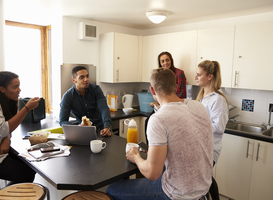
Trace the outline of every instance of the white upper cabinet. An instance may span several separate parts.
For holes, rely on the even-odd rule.
[[[158,56],[161,52],[166,51],[170,52],[172,54],[174,61],[174,66],[177,68],[182,69],[185,73],[187,81],[187,84],[194,84],[194,78],[192,78],[196,71],[196,51],[197,31],[184,31],[186,32],[181,32],[165,34],[156,35],[148,36],[143,36],[143,48],[142,53],[143,57],[142,68],[142,82],[149,82],[150,75],[152,70],[158,68]]]
[[[100,35],[100,81],[103,82],[115,83],[128,82],[139,82],[139,61],[139,37],[132,35],[111,32]]]
[[[142,77],[141,81],[144,82],[150,82],[150,77],[152,69],[154,69],[158,68],[158,63],[157,59],[159,54],[162,52],[167,50],[167,42],[168,38],[167,34],[160,34],[162,35],[143,36],[142,41],[143,42],[142,47],[143,47],[142,52]]]
[[[213,28],[209,29],[198,30],[198,36],[197,59],[197,66],[201,62],[205,60],[209,60],[218,61],[220,65],[221,71],[222,83],[222,87],[231,87],[232,83],[232,71],[233,59],[234,41],[234,37],[235,27],[234,26],[230,27]]]
[[[233,80],[233,87],[241,88],[254,89],[273,90],[273,80],[272,76],[273,72],[272,60],[273,54],[273,22],[271,21],[269,22],[262,22],[253,24],[249,24],[241,25],[236,26],[235,46],[234,53]]]
[[[167,51],[168,51],[172,54],[174,61],[174,66],[184,71],[186,78],[186,83],[190,85],[195,85],[196,83],[194,77],[195,77],[197,65],[196,64],[196,57],[197,35],[197,31],[195,30],[193,31],[187,31],[168,34],[168,42]]]

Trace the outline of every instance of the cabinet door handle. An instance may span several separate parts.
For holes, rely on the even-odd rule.
[[[116,81],[119,81],[119,70],[120,69],[116,70],[116,74],[117,72],[116,77]]]
[[[259,153],[260,143],[258,143],[258,147],[257,152],[256,161],[258,161],[259,157]]]
[[[249,153],[248,155],[249,149],[249,145],[250,143],[248,139],[247,147],[246,158],[248,158],[248,157]]]
[[[238,81],[237,83],[238,79],[238,76],[239,72],[237,71],[235,71],[235,76],[234,87],[238,86]]]
[[[122,124],[123,124],[123,127],[122,132],[124,136],[124,128],[125,130],[124,124],[124,120]]]

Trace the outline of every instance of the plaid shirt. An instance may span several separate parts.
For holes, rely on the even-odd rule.
[[[175,68],[176,84],[177,84],[176,93],[179,98],[185,98],[187,97],[186,90],[186,78],[183,70],[182,70]]]

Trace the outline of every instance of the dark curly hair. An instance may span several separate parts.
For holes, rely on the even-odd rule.
[[[5,94],[0,91],[0,104],[2,108],[5,119],[7,121],[13,117],[17,112],[18,106],[18,101],[11,100],[7,98]],[[0,74],[0,86],[4,88],[8,88],[7,87],[14,78],[18,78],[19,76],[16,74],[12,72],[6,71],[1,71]]]

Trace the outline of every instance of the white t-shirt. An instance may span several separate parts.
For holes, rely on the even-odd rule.
[[[162,189],[168,197],[172,199],[195,200],[206,194],[210,187],[212,179],[213,157],[213,138],[212,127],[210,119],[206,109],[199,101],[184,99],[184,102],[172,102],[164,105],[154,114],[149,119],[147,130],[147,134],[150,146],[154,146],[167,145],[167,155],[165,163],[166,169],[162,177]]]
[[[0,143],[1,145],[2,140],[9,135],[9,125],[7,121],[5,121],[5,116],[4,118],[3,111],[1,105],[0,106]],[[2,162],[6,157],[9,154],[3,154],[1,155],[0,156],[0,163],[2,163]]]
[[[215,162],[215,164],[218,160],[222,147],[222,139],[225,129],[229,116],[228,118],[229,113],[228,106],[226,99],[221,95],[215,92],[213,92],[206,96],[200,101],[205,107],[210,117],[213,129],[214,139],[214,147],[213,158]]]

